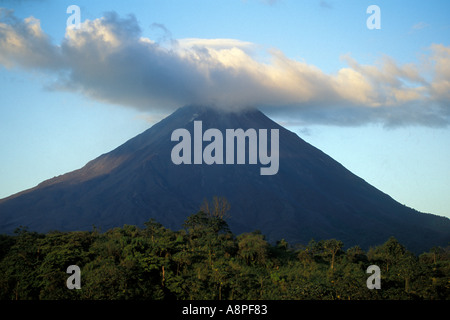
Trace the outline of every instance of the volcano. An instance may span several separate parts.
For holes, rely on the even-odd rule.
[[[365,249],[385,242],[389,237],[394,236],[411,251],[424,251],[439,245],[447,245],[450,240],[450,219],[426,213],[422,213],[401,204],[352,173],[339,163],[292,132],[279,125],[257,110],[234,112],[221,111],[210,108],[189,106],[181,108],[149,129],[108,153],[102,155],[88,163],[82,168],[43,182],[33,188],[0,200],[0,233],[10,233],[19,226],[27,226],[30,231],[46,232],[54,230],[66,231],[91,230],[94,226],[103,231],[126,224],[141,226],[151,218],[174,230],[180,229],[186,217],[198,211],[202,202],[215,196],[226,197],[231,207],[228,223],[234,234],[259,230],[272,242],[283,239],[292,244],[334,238],[342,241],[346,247],[357,245]],[[279,168],[276,174],[260,175],[260,165],[248,164],[174,164],[171,158],[171,151],[177,143],[170,138],[174,130],[184,128],[194,135],[194,121],[201,121],[204,129],[215,128],[224,133],[226,129],[279,129]]]

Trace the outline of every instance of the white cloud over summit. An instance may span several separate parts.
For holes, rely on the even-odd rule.
[[[0,9],[0,64],[8,68],[16,67],[48,73],[57,77],[57,81],[47,85],[56,90],[67,90],[81,93],[93,99],[143,110],[171,111],[180,106],[191,104],[197,104],[229,109],[256,107],[270,111],[297,115],[306,123],[328,123],[338,125],[358,125],[371,122],[379,122],[388,125],[400,125],[417,124],[429,126],[447,126],[450,118],[450,48],[437,44],[432,44],[420,62],[401,65],[389,56],[382,57],[373,65],[363,65],[347,54],[341,58],[348,65],[332,75],[325,73],[317,66],[288,58],[279,50],[271,49],[267,52],[270,59],[258,57],[261,48],[256,44],[233,39],[189,39],[171,40],[167,46],[144,37],[134,16],[120,17],[114,13],[107,14],[102,18],[83,22],[80,29],[67,28],[65,39],[58,45],[53,44],[40,26],[39,20],[32,17],[22,20],[17,19],[11,11]]]

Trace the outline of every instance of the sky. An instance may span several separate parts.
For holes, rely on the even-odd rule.
[[[89,161],[127,141],[183,105],[196,104],[233,110],[257,107],[273,119],[332,157],[354,173],[403,204],[420,211],[450,217],[450,42],[449,1],[351,0],[229,0],[225,1],[197,0],[120,1],[0,0],[0,199],[34,186],[42,181],[82,167]],[[80,24],[75,26],[74,11],[68,9],[72,4],[79,7]],[[370,5],[379,6],[379,17],[367,10]],[[368,21],[380,21],[379,29],[368,28]]]

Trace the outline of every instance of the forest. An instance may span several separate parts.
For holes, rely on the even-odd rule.
[[[345,249],[344,243],[336,239],[312,241],[305,245],[291,245],[282,239],[271,245],[259,231],[235,235],[231,232],[227,223],[227,207],[215,201],[215,205],[203,206],[201,210],[187,218],[181,230],[175,231],[166,228],[156,221],[150,220],[142,227],[127,225],[102,232],[93,226],[93,231],[49,232],[44,234],[29,231],[24,227],[17,229],[13,235],[0,235],[0,300],[161,300],[166,299],[189,300],[450,300],[450,247],[436,247],[416,256],[391,236],[384,244],[370,248],[366,252],[357,246]],[[366,282],[370,275],[366,271],[369,265],[378,265],[381,275],[381,289],[368,289]],[[76,265],[80,267],[81,289],[68,289],[66,282],[70,275],[66,271],[69,265]]]

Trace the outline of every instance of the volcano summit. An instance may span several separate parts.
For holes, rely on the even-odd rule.
[[[203,160],[207,164],[235,164],[235,153],[237,158],[236,164],[246,164],[246,150],[248,149],[248,156],[249,164],[257,164],[258,155],[261,163],[268,166],[260,169],[260,175],[272,175],[278,173],[279,159],[279,129],[271,129],[271,140],[270,157],[268,154],[267,144],[268,140],[267,133],[267,129],[259,129],[259,135],[255,129],[247,129],[245,132],[242,128],[234,129],[226,129],[226,162],[223,158],[223,136],[221,131],[215,128],[211,128],[202,133],[202,121],[194,121],[194,164],[202,164]],[[177,129],[172,133],[171,140],[176,141],[183,140],[172,149],[171,157],[173,164],[191,164],[191,136],[188,130],[184,129]],[[202,150],[202,141],[213,141]],[[246,138],[248,138],[248,146],[246,143]],[[235,146],[235,139],[237,141]]]
[[[291,243],[306,243],[312,239],[317,240],[335,238],[341,240],[347,246],[359,245],[362,249],[384,243],[390,236],[394,236],[409,249],[417,252],[427,250],[434,246],[447,245],[450,240],[450,219],[443,217],[418,212],[401,204],[355,175],[324,153],[273,121],[256,109],[237,113],[198,107],[183,107],[142,133],[110,152],[102,155],[88,163],[82,168],[43,182],[37,186],[4,199],[0,200],[0,232],[10,233],[19,226],[28,226],[31,231],[46,232],[52,230],[68,231],[77,230],[92,230],[93,225],[103,230],[128,224],[142,225],[151,218],[174,230],[179,229],[187,216],[198,211],[203,200],[218,196],[225,197],[231,205],[229,225],[234,234],[259,230],[271,241],[284,239]],[[271,175],[260,175],[260,167],[245,161],[234,165],[200,164],[174,164],[171,158],[172,150],[178,143],[172,140],[172,133],[178,129],[185,129],[193,137],[196,121],[201,121],[204,131],[213,128],[225,133],[227,129],[258,130],[279,130],[279,172]]]

